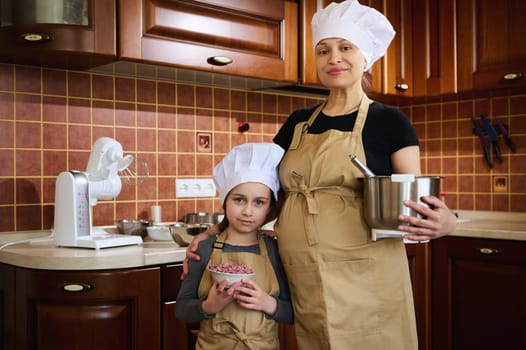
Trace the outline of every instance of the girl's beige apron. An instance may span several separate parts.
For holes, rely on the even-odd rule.
[[[278,324],[273,320],[266,318],[263,312],[259,311],[243,309],[234,301],[212,319],[201,321],[196,348],[206,350],[223,350],[227,349],[238,350],[246,349],[255,350],[272,350],[279,349],[278,332]],[[227,232],[223,231],[216,240],[209,264],[230,263],[245,264],[251,267],[256,273],[253,279],[260,287],[271,295],[275,296],[279,295],[279,285],[273,268],[268,256],[266,245],[259,234],[258,237],[260,255],[246,252],[224,253],[222,248],[227,236]],[[213,283],[212,275],[205,269],[198,290],[199,297],[206,296]]]
[[[397,349],[404,350],[417,349],[416,327],[411,286],[405,249],[402,238],[390,238],[372,242],[370,229],[365,223],[363,214],[362,185],[358,179],[361,175],[349,159],[349,155],[356,155],[363,161],[365,157],[361,136],[370,100],[365,96],[361,102],[353,132],[330,130],[320,134],[308,134],[307,130],[323,107],[319,107],[307,121],[296,126],[291,146],[282,161],[279,172],[281,184],[287,195],[275,227],[281,256],[289,282],[295,314],[295,326],[299,350],[322,349],[352,350]]]

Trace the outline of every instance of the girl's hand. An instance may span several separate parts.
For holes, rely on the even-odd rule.
[[[261,311],[268,315],[272,315],[276,312],[277,304],[276,299],[268,294],[260,288],[257,284],[250,280],[243,279],[239,282],[234,283],[229,289],[229,293],[232,293],[233,297],[242,308]]]
[[[400,224],[397,229],[407,233],[404,238],[417,241],[435,239],[454,232],[456,225],[457,218],[440,199],[434,196],[425,196],[420,199],[429,205],[429,207],[412,201],[404,201],[404,205],[420,213],[425,218],[419,218],[411,216],[400,215],[398,220],[411,225]]]
[[[203,311],[208,314],[215,314],[219,312],[225,308],[229,304],[234,300],[231,291],[229,294],[229,289],[226,288],[227,280],[225,279],[219,284],[215,282],[210,289],[208,295],[207,299],[203,301],[202,306]]]

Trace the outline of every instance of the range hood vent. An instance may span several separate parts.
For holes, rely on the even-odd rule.
[[[135,77],[201,85],[219,87],[232,88],[256,91],[268,91],[285,94],[310,95],[314,97],[326,97],[330,90],[319,87],[296,84],[288,84],[284,85],[284,82],[246,77],[230,75],[214,72],[208,72],[182,68],[160,66],[151,64],[126,61],[117,61],[112,63],[92,68],[90,71],[96,73],[110,74],[122,76]]]

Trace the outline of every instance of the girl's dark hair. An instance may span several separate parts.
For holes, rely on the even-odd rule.
[[[225,198],[225,200],[223,204],[223,211],[225,214],[222,220],[218,225],[219,232],[223,232],[229,225],[229,222],[226,215],[226,203],[228,198],[230,194],[230,191]],[[276,199],[272,190],[270,190],[271,196],[270,208],[269,213],[265,222],[266,223],[270,221],[274,218],[275,213],[272,209],[276,208],[277,203]]]

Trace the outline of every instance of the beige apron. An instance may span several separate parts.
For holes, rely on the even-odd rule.
[[[362,184],[358,178],[362,176],[349,159],[349,155],[356,155],[365,162],[365,156],[361,136],[370,100],[365,96],[361,102],[353,132],[330,130],[320,134],[308,134],[307,130],[323,107],[319,107],[307,121],[296,126],[291,146],[282,160],[279,171],[281,184],[286,193],[286,198],[275,226],[281,256],[288,278],[294,307],[296,332],[299,349],[366,350],[383,349],[417,350],[416,327],[410,277],[404,244],[401,238],[383,239],[375,242],[371,240],[371,231],[364,221],[363,213]]]
[[[234,301],[217,314],[215,318],[201,321],[196,345],[196,349],[211,350],[215,349],[220,350],[231,349],[272,350],[279,349],[278,326],[274,320],[267,319],[263,312],[259,311],[243,309]],[[224,230],[219,236],[214,244],[214,248],[208,264],[231,263],[244,264],[251,267],[256,273],[252,280],[271,295],[275,296],[279,295],[279,285],[272,265],[269,259],[265,242],[262,237],[258,235],[260,255],[247,252],[223,253],[222,248],[227,236]],[[198,289],[199,298],[207,295],[213,281],[211,274],[206,268]]]

